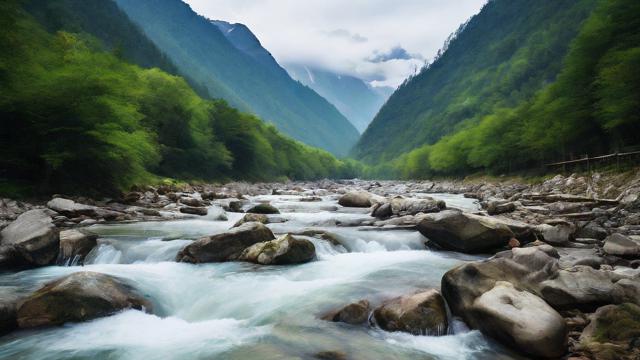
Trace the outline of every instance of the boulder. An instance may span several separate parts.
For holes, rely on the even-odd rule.
[[[558,222],[551,224],[543,224],[536,227],[537,230],[547,243],[554,245],[567,245],[574,237],[576,230],[575,226],[573,224],[566,222]]]
[[[495,215],[512,212],[516,210],[516,204],[512,202],[490,201],[487,206],[487,213],[490,215]]]
[[[0,297],[0,336],[10,332],[18,328],[17,319],[17,299],[13,298],[13,297],[2,294],[2,297]]]
[[[373,205],[373,204],[383,202],[384,199],[376,195],[369,193],[365,191],[351,191],[341,196],[338,201],[339,205],[346,207],[362,207],[367,208]]]
[[[479,253],[497,248],[506,246],[514,234],[509,227],[494,218],[481,216],[455,211],[447,210],[439,213],[426,215],[418,224],[417,227],[421,234],[428,238],[432,242],[443,249],[459,251],[466,253]]]
[[[119,278],[94,272],[77,272],[47,284],[29,296],[20,303],[17,312],[17,322],[20,328],[28,328],[61,325],[68,322],[79,322],[110,315],[125,309],[135,309],[147,311],[152,311],[152,304],[131,286]]]
[[[469,316],[474,318],[474,323],[478,323],[480,331],[521,352],[535,357],[552,358],[561,357],[567,350],[567,329],[564,318],[543,300],[529,292],[517,290],[511,283],[498,281],[493,288],[475,299],[470,310]]]
[[[204,207],[200,207],[182,206],[184,207],[180,207],[179,211],[182,213],[186,214],[202,216],[206,216],[208,213],[208,209]]]
[[[98,208],[94,206],[82,204],[77,203],[72,200],[67,199],[58,197],[51,200],[46,204],[48,208],[68,217],[71,218],[83,216],[93,217],[96,216],[96,211]]]
[[[245,223],[250,222],[258,222],[264,224],[268,224],[269,222],[269,218],[264,214],[259,214],[247,213],[239,220],[235,223],[233,227],[237,227]]]
[[[179,201],[180,203],[190,207],[201,207],[204,205],[203,201],[196,198],[183,196],[184,197],[180,197]]]
[[[0,232],[0,262],[0,266],[20,266],[24,265],[35,266],[42,266],[51,264],[57,258],[59,247],[59,235],[52,219],[45,210],[35,209],[23,213],[19,217]]]
[[[98,236],[94,234],[90,234],[79,230],[72,229],[70,230],[64,230],[59,233],[60,244],[60,248],[57,263],[62,265],[67,264],[82,264],[86,256],[97,244],[97,240]]]
[[[640,346],[639,342],[640,336],[640,306],[634,304],[627,303],[619,305],[608,305],[598,308],[591,317],[589,325],[585,328],[580,337],[579,350],[585,352],[590,355],[590,358],[610,360],[626,359],[633,360],[640,358]]]
[[[431,213],[438,212],[446,208],[446,203],[441,200],[436,200],[432,198],[426,198],[420,199],[397,197],[392,199],[389,203],[385,203],[375,208],[371,215],[382,219],[392,216],[398,216],[415,215],[419,213]]]
[[[374,317],[377,324],[384,330],[393,332],[398,331],[410,333],[416,335],[443,335],[447,334],[448,328],[448,322],[445,301],[438,291],[434,289],[431,289],[411,295],[399,297],[391,300],[374,310]]]
[[[257,243],[246,248],[239,257],[238,260],[251,262],[264,265],[281,265],[305,263],[311,261],[315,256],[315,246],[311,241],[304,239],[297,239],[289,234],[287,234],[274,240]]]
[[[269,204],[258,204],[247,210],[247,213],[260,214],[280,214],[279,210],[273,206]]]
[[[614,233],[606,238],[604,241],[604,245],[603,249],[607,254],[616,256],[627,257],[640,257],[640,240],[636,239],[632,237],[628,237],[618,233]]]
[[[336,311],[331,312],[323,316],[321,319],[334,322],[341,322],[353,325],[364,324],[368,319],[370,308],[370,303],[366,300],[362,300],[357,302],[349,304],[340,309]]]
[[[224,233],[201,238],[188,245],[179,252],[175,260],[179,262],[197,263],[220,262],[231,260],[237,260],[238,258],[246,248],[257,243],[268,241],[276,239],[270,229],[260,223],[254,222],[250,222],[234,228]]]

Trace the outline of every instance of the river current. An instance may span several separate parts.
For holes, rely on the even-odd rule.
[[[68,324],[62,327],[15,332],[0,338],[0,359],[19,359],[311,359],[319,352],[334,351],[344,354],[349,359],[513,359],[514,355],[477,331],[470,331],[460,322],[454,321],[449,335],[438,337],[386,332],[376,328],[328,322],[318,319],[323,313],[361,299],[368,299],[374,307],[384,300],[427,288],[439,288],[441,275],[459,263],[480,258],[455,253],[430,251],[425,248],[423,235],[413,230],[373,230],[367,227],[343,226],[371,218],[367,210],[341,208],[334,197],[324,197],[319,202],[301,202],[299,196],[269,196],[250,197],[251,202],[269,201],[283,213],[277,216],[287,222],[268,224],[276,235],[311,228],[329,231],[339,239],[340,245],[309,237],[316,247],[317,259],[307,264],[291,266],[265,266],[236,262],[193,265],[173,262],[178,251],[195,238],[225,232],[244,214],[228,213],[228,221],[214,221],[212,215],[196,219],[111,225],[95,225],[89,228],[100,235],[97,246],[88,257],[85,266],[53,266],[0,275],[0,294],[12,292],[27,293],[54,279],[78,271],[94,271],[122,277],[136,287],[154,303],[155,315],[133,310],[79,324]],[[458,195],[438,194],[448,205],[470,211],[477,209],[477,203]]]

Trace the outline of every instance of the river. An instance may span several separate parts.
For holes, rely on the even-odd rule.
[[[425,238],[414,230],[371,230],[364,227],[339,226],[370,218],[367,210],[343,208],[337,205],[335,197],[328,196],[317,202],[300,202],[299,197],[270,195],[249,198],[252,202],[269,201],[282,211],[279,217],[288,221],[267,225],[276,233],[296,232],[311,227],[326,230],[336,235],[342,245],[309,237],[316,247],[317,260],[298,266],[264,266],[235,262],[193,265],[173,262],[177,252],[193,239],[226,231],[243,215],[229,212],[227,221],[215,221],[210,217],[173,221],[91,226],[90,230],[100,234],[99,244],[89,256],[85,266],[53,266],[0,275],[0,292],[8,290],[29,293],[46,282],[77,271],[94,271],[126,278],[155,304],[155,315],[132,310],[81,324],[70,324],[55,328],[16,332],[0,338],[0,358],[29,359],[310,359],[318,352],[333,351],[344,353],[348,359],[513,359],[514,355],[476,331],[468,331],[462,323],[455,322],[448,336],[435,337],[386,332],[375,328],[322,321],[318,317],[328,311],[365,298],[375,305],[386,299],[439,285],[442,275],[457,264],[479,258],[455,253],[428,251],[424,245]],[[459,195],[438,194],[448,205],[474,211],[478,204]]]

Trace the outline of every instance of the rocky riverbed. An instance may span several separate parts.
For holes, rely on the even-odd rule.
[[[611,176],[559,176],[533,185],[506,181],[399,182],[350,180],[291,183],[143,187],[122,195],[119,199],[92,199],[57,195],[45,201],[28,203],[7,199],[0,200],[0,268],[0,356],[4,358],[203,358],[254,359],[309,358],[332,359],[528,358],[638,359],[640,349],[640,172]]]

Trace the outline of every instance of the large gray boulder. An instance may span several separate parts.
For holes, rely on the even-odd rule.
[[[297,239],[287,234],[274,240],[257,243],[246,248],[239,257],[238,260],[251,262],[264,265],[281,265],[307,263],[315,258],[315,246],[311,241],[304,239]]]
[[[391,300],[374,310],[374,317],[377,324],[384,330],[393,332],[398,331],[410,333],[416,335],[443,335],[447,334],[448,328],[448,322],[445,301],[436,289],[431,289],[411,295],[399,297]]]
[[[63,198],[54,198],[47,203],[47,207],[59,213],[68,217],[72,218],[84,215],[84,216],[95,217],[97,213],[98,208],[94,206],[77,203],[72,200]]]
[[[604,245],[603,249],[607,254],[616,256],[627,257],[640,257],[640,240],[633,237],[628,237],[618,233],[614,233],[606,238],[604,241]]]
[[[248,247],[257,243],[268,241],[275,239],[274,235],[269,228],[262,224],[257,222],[250,222],[234,228],[224,233],[202,238],[188,245],[179,252],[175,260],[179,262],[197,263],[220,262],[232,260],[237,260],[244,250]]]
[[[59,236],[52,219],[49,215],[46,210],[36,209],[23,213],[19,217],[0,232],[0,267],[21,266],[41,266],[48,265],[55,261],[58,255],[59,245]]]
[[[376,203],[380,203],[384,201],[384,198],[364,191],[351,191],[341,196],[338,202],[340,206],[349,207],[356,207],[367,208],[371,206]]]
[[[80,322],[110,315],[125,309],[152,310],[152,303],[140,294],[131,286],[119,278],[94,272],[77,272],[47,284],[23,300],[17,309],[17,322],[20,328],[28,328],[61,325],[68,322]]]
[[[536,357],[555,358],[562,356],[567,350],[567,329],[564,318],[543,300],[537,296],[525,291],[517,290],[511,283],[498,281],[493,288],[476,298],[470,309],[470,315],[478,325],[482,332],[519,351]]]
[[[373,209],[372,216],[383,219],[392,216],[396,216],[415,215],[419,213],[431,213],[438,212],[446,208],[446,203],[441,200],[436,200],[432,198],[417,199],[411,198],[395,197],[389,203],[384,203]]]
[[[539,234],[543,237],[544,241],[550,244],[559,246],[566,245],[575,238],[576,228],[572,223],[562,221],[558,221],[550,224],[543,224],[536,227]]]
[[[57,263],[62,265],[69,264],[81,264],[86,256],[97,244],[97,240],[98,236],[94,234],[84,232],[80,230],[71,229],[61,231],[59,235],[60,243],[60,249]]]
[[[479,253],[506,246],[509,240],[514,237],[514,233],[503,223],[493,218],[449,210],[427,215],[418,223],[417,227],[421,234],[428,238],[432,242],[444,249],[457,251],[467,253]]]

